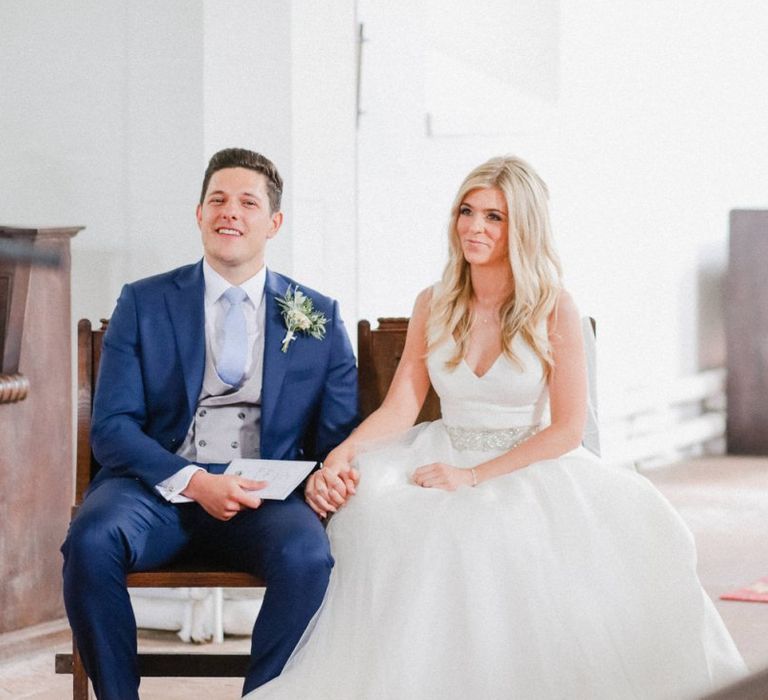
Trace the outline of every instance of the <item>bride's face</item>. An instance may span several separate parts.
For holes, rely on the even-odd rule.
[[[473,265],[484,266],[509,265],[508,240],[508,211],[505,197],[498,188],[480,188],[471,191],[465,196],[459,208],[456,226],[457,232],[464,256],[467,262]]]

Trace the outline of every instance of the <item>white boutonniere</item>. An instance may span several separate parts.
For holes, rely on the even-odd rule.
[[[315,310],[311,298],[302,293],[297,286],[291,291],[290,285],[283,297],[275,297],[281,311],[287,331],[282,341],[281,351],[286,353],[290,344],[296,337],[297,332],[305,333],[320,340],[325,336],[327,319],[323,313]]]

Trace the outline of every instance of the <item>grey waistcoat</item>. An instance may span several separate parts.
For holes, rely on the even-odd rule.
[[[213,363],[210,341],[206,342],[206,363],[203,383],[194,416],[186,437],[177,454],[195,463],[225,463],[237,458],[258,458],[260,454],[260,430],[263,346],[263,333],[254,345],[252,366],[243,384],[235,391],[219,378]]]

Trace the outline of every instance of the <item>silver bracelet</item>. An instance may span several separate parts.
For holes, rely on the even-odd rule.
[[[477,475],[474,467],[469,471],[471,471],[472,479],[472,487],[476,487],[478,483]]]

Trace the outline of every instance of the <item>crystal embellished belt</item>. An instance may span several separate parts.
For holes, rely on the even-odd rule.
[[[445,425],[446,429],[453,447],[458,451],[469,450],[481,451],[498,450],[510,450],[539,431],[539,427],[535,426],[525,426],[503,429],[472,429]]]

